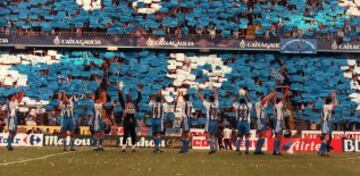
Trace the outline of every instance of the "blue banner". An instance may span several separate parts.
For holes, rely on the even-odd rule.
[[[281,53],[294,54],[316,54],[317,52],[317,40],[315,39],[281,39],[280,42],[280,51]]]
[[[220,36],[211,37],[203,37],[196,35],[184,35],[178,36],[168,35],[162,36],[146,35],[142,36],[132,35],[89,35],[72,33],[68,34],[50,35],[39,34],[33,35],[21,35],[14,33],[0,33],[0,47],[45,47],[72,48],[76,47],[81,48],[106,48],[113,47],[117,48],[160,49],[199,49],[246,50],[279,51],[283,53],[312,54],[319,52],[345,52],[360,53],[360,41],[358,40],[343,42],[336,40],[298,39],[293,38],[287,39],[280,39],[275,38],[269,39],[248,39],[243,37],[237,38],[224,38]]]

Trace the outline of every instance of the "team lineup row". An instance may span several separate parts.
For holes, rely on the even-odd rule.
[[[288,92],[288,86],[278,86],[267,96],[261,97],[259,101],[255,103],[256,121],[258,140],[254,154],[264,154],[261,150],[266,138],[266,130],[267,130],[265,109],[272,101],[275,117],[275,122],[272,128],[275,135],[273,155],[280,155],[280,142],[283,134],[285,105]],[[245,140],[245,154],[249,154],[250,140],[250,110],[254,107],[247,94],[247,92],[242,90],[233,100],[232,104],[232,108],[236,116],[237,139],[236,144],[236,149],[240,154],[240,146],[243,140]],[[210,148],[209,154],[213,154],[218,150],[217,127],[219,116],[219,100],[217,90],[213,86],[211,95],[205,99],[200,93],[200,88],[197,88],[197,94],[206,110],[206,117],[205,130]],[[142,97],[142,86],[138,85],[137,98],[133,99],[127,92],[124,99],[120,85],[118,90],[119,100],[121,106],[123,110],[124,139],[131,137],[132,149],[135,153],[136,135],[136,120],[135,115]],[[67,95],[65,91],[59,91],[57,108],[60,112],[61,120],[61,133],[64,138],[70,135],[70,151],[74,151],[74,138],[75,122],[73,112],[73,104],[71,95]],[[164,128],[163,119],[167,103],[159,90],[155,96],[151,97],[149,103],[151,111],[152,128],[154,144],[154,153],[162,152],[160,149],[160,143]],[[182,119],[181,125],[182,131],[182,145],[180,153],[187,153],[189,148],[190,140],[189,132],[191,127],[191,122],[193,107],[188,94],[179,91],[175,100],[175,104],[174,108],[180,108]],[[93,115],[89,123],[93,138],[92,142],[94,147],[94,151],[103,151],[102,143],[104,136],[104,118],[101,112],[104,106],[101,93],[93,96]],[[327,97],[323,106],[322,115],[320,125],[321,125],[322,141],[319,152],[319,156],[328,156],[328,150],[331,139],[331,128],[332,110],[337,104],[336,93],[332,93],[331,96]],[[16,92],[8,97],[7,106],[9,135],[7,149],[13,151],[12,143],[17,131],[17,113],[19,105],[25,92],[21,90],[20,92]],[[123,140],[122,151],[126,149],[126,140]],[[64,141],[64,151],[67,151],[67,145]]]

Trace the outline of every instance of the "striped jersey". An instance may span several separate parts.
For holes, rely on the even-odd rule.
[[[103,107],[104,106],[100,103],[94,103],[94,118],[100,118],[101,120],[101,111]]]
[[[256,115],[257,119],[265,119],[265,109],[266,105],[262,105],[260,101],[255,104]]]
[[[207,112],[206,113],[206,118],[209,120],[216,120],[218,119],[219,111],[219,103],[220,102],[216,101],[212,103],[207,101],[204,101],[203,104]]]
[[[324,105],[323,105],[322,120],[323,121],[330,121],[332,118],[332,113],[334,106],[331,104],[326,104]]]
[[[150,101],[149,103],[151,111],[151,117],[156,119],[160,119],[164,118],[165,112],[165,108],[166,104],[161,102]]]
[[[181,117],[186,118],[190,118],[192,117],[193,107],[192,102],[190,101],[178,101],[176,107],[177,107],[181,110],[177,111],[181,113]]]
[[[250,115],[251,103],[248,104],[244,104],[234,103],[233,106],[235,110],[236,114],[236,120],[239,121],[249,121],[250,119]]]
[[[284,104],[281,102],[280,102],[276,104],[275,107],[276,116],[276,120],[281,121],[284,119]]]
[[[101,115],[101,111],[103,107],[104,106],[100,103],[94,103],[94,118],[91,125],[93,125],[94,130],[99,130],[100,128],[100,124],[102,119]]]
[[[16,114],[17,111],[19,107],[19,105],[18,101],[11,101],[7,103],[7,107],[8,117],[10,118],[17,117]]]
[[[10,127],[14,127],[17,123],[17,117],[16,113],[19,107],[19,105],[18,101],[12,101],[8,102],[6,106],[7,106],[8,118],[8,126]]]
[[[71,100],[69,104],[66,104],[62,101],[60,102],[61,106],[61,117],[64,118],[73,118],[73,103]]]

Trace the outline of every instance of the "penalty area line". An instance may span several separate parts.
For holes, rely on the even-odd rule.
[[[63,152],[51,154],[40,157],[27,159],[23,160],[7,162],[3,163],[0,163],[0,167],[3,166],[13,165],[16,164],[20,164],[28,162],[40,160],[44,160],[52,157],[60,156],[68,154],[77,153],[79,152],[90,151],[90,149],[85,149],[87,150],[82,150],[71,152]]]

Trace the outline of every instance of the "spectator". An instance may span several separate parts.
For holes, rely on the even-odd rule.
[[[304,98],[305,92],[300,90],[309,85],[311,81],[324,79],[327,83],[321,85],[322,89],[320,93],[325,93],[329,90],[343,84],[347,85],[346,78],[343,82],[342,76],[338,81],[328,80],[330,76],[338,76],[343,74],[338,74],[344,72],[344,77],[348,77],[352,84],[342,89],[344,102],[349,102],[347,92],[351,92],[355,89],[355,94],[359,92],[359,63],[351,58],[358,58],[358,54],[353,56],[343,55],[341,57],[333,56],[305,56],[307,57],[270,54],[234,53],[228,52],[226,57],[221,54],[216,55],[217,62],[222,63],[232,69],[232,72],[223,78],[224,82],[220,87],[222,93],[221,100],[221,107],[226,108],[226,104],[229,98],[239,87],[238,85],[249,84],[249,90],[247,91],[252,93],[250,98],[257,99],[271,87],[275,86],[269,78],[267,68],[279,63],[281,74],[288,79],[287,83],[292,89],[293,83],[300,84],[299,90],[294,91],[291,98],[287,101],[286,106],[290,111],[285,114],[285,124],[287,129],[291,129],[290,117],[301,118],[295,112],[304,113],[304,109],[309,109],[310,113],[316,112],[316,106],[313,104],[322,97],[310,95],[310,98]],[[187,74],[192,74],[188,79],[193,75],[196,80],[190,84],[193,84],[199,80],[206,82],[208,78],[202,71],[214,69],[202,67],[199,73],[193,67],[201,67],[194,60],[196,53],[191,53],[192,56],[182,57],[184,59],[181,63],[175,58],[170,60],[167,52],[150,52],[146,50],[139,52],[129,52],[125,54],[121,53],[121,58],[132,57],[131,59],[121,59],[122,67],[118,69],[119,76],[113,76],[110,70],[108,74],[101,74],[94,76],[93,70],[106,69],[107,67],[102,68],[100,64],[93,63],[89,64],[83,63],[84,66],[79,66],[81,72],[90,72],[91,76],[68,76],[62,75],[61,70],[54,73],[45,74],[40,73],[41,80],[46,78],[50,80],[50,76],[54,74],[63,76],[70,80],[67,84],[74,86],[74,82],[80,82],[81,86],[74,91],[80,91],[83,96],[78,96],[79,100],[75,103],[77,107],[81,108],[80,114],[85,112],[89,109],[86,102],[90,97],[94,90],[87,89],[102,87],[98,90],[106,102],[111,103],[111,90],[115,85],[119,78],[127,81],[126,86],[134,85],[136,81],[147,81],[149,84],[147,94],[156,86],[168,86],[169,89],[174,89],[174,86],[165,75],[176,74],[180,71],[179,64],[169,68],[166,73],[166,64],[157,67],[156,64],[172,60],[182,64],[182,71]],[[45,120],[37,121],[43,112],[36,113],[32,108],[23,124],[32,125],[41,125],[45,124],[54,125],[59,125],[59,120],[56,124],[57,109],[50,105],[56,99],[50,99],[47,115],[42,118],[49,119],[49,124]],[[86,51],[88,55],[104,62],[109,62],[109,65],[116,65],[118,58],[111,61],[107,61],[103,57],[104,53],[100,52],[96,52]],[[228,114],[222,112],[223,122],[223,126],[231,126],[231,119]],[[62,54],[72,60],[79,57],[85,60],[86,56],[82,57],[67,51]],[[304,124],[308,124],[305,129],[318,129],[317,122],[310,126],[309,120],[304,118]],[[36,86],[36,84],[28,83],[31,90],[43,89],[44,85]],[[118,108],[116,122],[121,124],[121,109]],[[146,107],[141,107],[142,116],[148,116],[149,112]],[[201,109],[196,109],[197,114],[196,117],[203,117],[204,113]],[[189,85],[179,84],[178,88],[187,89],[191,92]],[[84,117],[78,125],[86,125],[88,119]],[[6,117],[6,106],[2,106],[2,116]],[[326,70],[318,71],[310,71],[306,69],[321,69],[326,67]],[[313,89],[313,85],[306,91],[311,92],[319,91]],[[355,125],[351,124],[346,124],[351,131]],[[159,62],[151,62],[154,57],[159,58]],[[219,76],[217,76],[213,83],[219,83]],[[149,70],[156,73],[150,76],[148,74]],[[196,123],[197,128],[205,124]],[[66,67],[67,65],[60,64],[55,66]],[[28,65],[29,70],[33,69],[33,65]],[[354,117],[357,116],[353,113],[347,117]],[[116,57],[121,52],[114,52]],[[88,86],[90,82],[95,84],[92,86]],[[207,61],[212,59],[212,57],[207,57]],[[354,105],[350,111],[355,111]],[[295,101],[293,97],[301,99]],[[282,60],[275,59],[281,56]],[[113,123],[109,123],[109,128],[111,127]],[[197,118],[201,123],[202,118]],[[135,61],[133,66],[130,62]],[[38,110],[43,108],[37,107]],[[346,56],[346,60],[342,58]],[[342,66],[346,64],[350,66]],[[92,81],[96,79],[100,81]],[[168,96],[172,96],[171,92]],[[86,55],[82,53],[79,55]],[[78,69],[74,67],[73,70]],[[28,92],[32,94],[35,92]]]
[[[27,118],[25,119],[26,121],[26,125],[29,126],[36,126],[37,124],[36,119],[35,121],[36,117],[36,111],[35,109],[31,109],[29,113]]]
[[[224,134],[223,130],[224,132],[224,127],[220,124],[218,124],[218,133],[216,134],[218,138],[218,141],[219,149],[225,149],[223,141],[225,140],[223,140],[224,138]]]
[[[232,150],[232,145],[231,141],[232,137],[232,129],[229,128],[229,125],[227,125],[224,130],[223,132],[225,149],[228,150]]]
[[[342,44],[343,43],[343,39],[345,36],[344,30],[343,29],[339,29],[337,33],[337,36],[338,40],[337,44]]]
[[[29,117],[26,122],[26,125],[29,126],[36,126],[37,124],[35,120],[34,119],[36,118],[32,117]]]
[[[43,134],[43,132],[40,128],[36,128],[36,131],[33,133],[38,134]]]
[[[36,133],[36,129],[37,128],[33,127],[27,131],[26,130],[26,134],[35,134]]]
[[[4,132],[4,129],[6,125],[3,118],[0,117],[0,133]]]
[[[51,135],[53,133],[51,133],[49,128],[46,128],[46,130],[44,132],[45,135]]]

